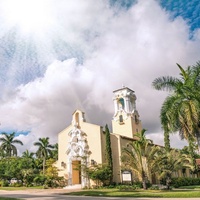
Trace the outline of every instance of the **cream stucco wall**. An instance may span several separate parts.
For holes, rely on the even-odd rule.
[[[139,123],[135,123],[135,121],[132,116],[130,116],[127,118],[126,114],[123,113],[122,115],[124,120],[123,121],[122,123],[113,119],[112,121],[113,133],[119,134],[126,137],[133,138],[135,133],[138,132],[140,132],[142,130],[142,126],[140,120]]]
[[[117,183],[121,182],[121,167],[120,169],[121,163],[121,158],[120,137],[119,135],[111,133],[111,144],[112,152],[113,168],[113,181]]]

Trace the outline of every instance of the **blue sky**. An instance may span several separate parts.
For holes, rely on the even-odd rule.
[[[166,11],[170,12],[171,18],[173,19],[177,17],[183,17],[184,20],[186,20],[192,32],[193,31],[200,27],[200,5],[199,0],[190,0],[192,1],[186,0],[157,0],[164,9],[166,9]],[[137,1],[135,0],[111,0],[110,2],[112,6],[118,6],[122,8],[126,8],[127,9],[132,7]]]
[[[166,1],[164,0],[160,0],[161,4],[166,10],[171,12],[173,18],[181,16],[185,20],[186,20],[188,24],[190,27],[191,31],[193,31],[198,28],[200,27],[200,4],[198,0],[194,0],[190,1],[186,0],[175,0],[177,1],[170,0]]]
[[[102,125],[111,124],[113,113],[112,91],[120,88],[122,84],[135,90],[137,98],[137,106],[143,125],[149,135],[156,143],[163,144],[163,137],[159,117],[159,111],[163,101],[167,94],[153,90],[151,83],[157,76],[168,75],[176,76],[179,74],[176,62],[184,67],[195,64],[199,60],[200,44],[200,3],[196,0],[173,1],[143,0],[99,0],[94,4],[93,0],[69,0],[66,4],[66,0],[60,0],[58,4],[55,0],[20,0],[16,1],[8,0],[0,0],[0,83],[1,91],[0,95],[1,131],[8,130],[15,130],[24,144],[29,144],[39,137],[49,136],[53,142],[57,142],[57,133],[71,123],[71,115],[75,109],[79,108],[86,113],[86,119],[90,122]],[[173,144],[179,147],[185,145],[179,140],[178,135],[174,135]],[[20,152],[26,149],[26,145],[20,148]]]

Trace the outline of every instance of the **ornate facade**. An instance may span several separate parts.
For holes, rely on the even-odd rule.
[[[105,134],[101,126],[89,123],[86,122],[83,111],[77,110],[72,114],[72,123],[65,129],[59,133],[58,140],[59,151],[58,160],[56,166],[58,167],[60,176],[64,176],[68,181],[68,185],[74,185],[79,184],[83,187],[88,186],[88,181],[83,171],[77,169],[77,166],[82,165],[90,166],[95,163],[100,164],[105,163],[105,147],[106,143],[105,138]],[[122,147],[126,145],[127,142],[134,139],[134,133],[141,131],[142,127],[138,112],[136,108],[136,96],[133,90],[126,87],[114,91],[113,102],[114,100],[114,114],[112,122],[111,144],[113,160],[114,171],[113,172],[113,182],[122,182],[121,165],[121,159],[120,161],[121,151]]]

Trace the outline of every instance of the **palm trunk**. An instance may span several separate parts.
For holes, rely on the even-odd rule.
[[[45,158],[43,158],[43,176],[45,173]]]
[[[171,178],[169,176],[166,178],[166,182],[167,190],[171,190],[170,189]]]
[[[196,171],[196,160],[194,156],[194,150],[193,143],[190,135],[188,138],[189,148],[189,150],[192,161],[193,169],[193,173],[197,172]]]
[[[169,152],[170,150],[170,138],[169,133],[170,132],[166,131],[164,133],[164,144],[166,152]]]
[[[143,170],[142,175],[142,181],[143,189],[146,190],[147,190],[146,178],[145,173]]]

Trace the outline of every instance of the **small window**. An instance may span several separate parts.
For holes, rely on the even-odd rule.
[[[122,123],[123,123],[123,116],[121,114],[119,117],[119,122]]]
[[[135,115],[135,123],[139,123],[139,121],[137,115]]]

